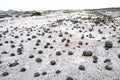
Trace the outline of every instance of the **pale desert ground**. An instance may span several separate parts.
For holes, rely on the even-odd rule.
[[[120,10],[109,10],[105,9],[107,10],[78,10],[74,11],[66,10],[55,11],[45,14],[45,13],[40,16],[28,16],[26,17],[22,16],[1,18],[0,21],[0,80],[119,80],[120,78]]]

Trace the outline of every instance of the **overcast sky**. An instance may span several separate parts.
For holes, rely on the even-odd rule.
[[[0,10],[6,10],[10,9],[17,10],[50,10],[65,9],[81,9],[96,8],[100,8],[115,7],[120,7],[120,0],[0,0]]]

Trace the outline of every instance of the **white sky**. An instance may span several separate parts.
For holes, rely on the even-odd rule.
[[[50,10],[65,9],[81,9],[96,8],[100,8],[115,7],[120,7],[120,0],[0,0],[0,10],[6,10],[10,9],[17,10]]]

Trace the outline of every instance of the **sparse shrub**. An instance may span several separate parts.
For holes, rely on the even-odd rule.
[[[93,19],[89,16],[88,19],[89,20]]]
[[[0,37],[2,37],[2,34],[0,34]]]
[[[32,58],[35,57],[31,54],[30,53],[29,58]]]
[[[65,34],[68,34],[68,32],[65,32]]]
[[[83,56],[92,56],[93,52],[92,54],[92,51],[83,51]]]
[[[57,23],[62,24],[64,20],[62,19],[60,19],[56,21]]]
[[[106,39],[106,37],[102,37],[102,39]]]
[[[92,30],[93,32],[93,28],[89,28],[90,33]]]
[[[39,38],[37,41],[38,43],[42,41],[40,40]]]
[[[82,32],[82,30],[79,30],[79,32]]]
[[[26,34],[26,36],[30,36],[30,34]]]
[[[52,38],[51,34],[50,36],[49,34],[48,38]]]
[[[43,72],[42,75],[46,75],[47,73],[48,72]]]
[[[32,38],[27,38],[28,41],[32,40],[30,39]]]
[[[38,54],[42,54],[43,52],[44,51],[40,50],[39,49]]]
[[[78,23],[78,20],[72,20],[70,21],[74,24]]]
[[[50,45],[49,41],[48,43],[47,41],[46,45]]]
[[[4,44],[0,43],[0,47],[1,46]]]
[[[35,72],[37,73],[34,73],[34,77],[36,77],[40,76],[39,72]]]
[[[97,17],[95,21],[96,26],[97,25],[101,23],[101,18],[99,17]]]
[[[15,56],[15,54],[13,53],[11,53],[10,56]]]
[[[93,59],[93,63],[97,63],[97,60],[95,59]]]
[[[53,40],[53,42],[56,42],[56,40]]]
[[[15,38],[19,38],[19,36],[15,36]]]
[[[58,51],[57,50],[56,55],[60,56],[62,54],[60,53],[62,52]]]
[[[4,51],[0,54],[8,54],[8,52]]]
[[[3,42],[6,43],[10,43],[7,41]]]
[[[105,47],[107,49],[112,48],[113,47],[113,43],[110,41],[106,41],[105,44],[104,48]]]
[[[17,52],[22,52],[22,50],[23,49],[19,48],[18,47]]]
[[[59,37],[62,37],[64,35],[61,33],[59,33]]]
[[[42,61],[42,59],[40,58],[36,58],[36,60],[34,60],[38,63],[41,63]]]
[[[10,43],[14,43],[14,41],[10,41]]]
[[[69,50],[68,55],[73,55],[73,53],[74,52],[70,51]]]
[[[73,78],[69,76],[69,77],[66,78],[66,80],[73,80]]]
[[[120,43],[120,39],[119,38],[118,43]]]
[[[25,72],[26,70],[26,68],[22,68],[21,67],[20,72]]]
[[[55,70],[57,71],[54,73],[58,74],[62,71],[58,70]]]
[[[107,70],[112,70],[112,66],[108,64],[105,66],[106,71]]]
[[[38,12],[36,11],[32,13],[32,16],[40,16],[41,14],[41,12]]]
[[[24,54],[22,52],[18,52],[18,55]]]
[[[15,45],[11,45],[11,48],[15,48]]]
[[[97,63],[98,57],[97,56],[93,56],[93,63]]]
[[[50,49],[53,49],[55,47],[51,46],[50,45]]]
[[[21,40],[21,44],[22,43],[25,41]]]
[[[36,50],[35,46],[33,49]]]
[[[68,35],[71,37],[72,37],[72,34]]]
[[[84,39],[84,35],[83,36],[82,34],[81,39]]]
[[[80,65],[79,68],[79,70],[85,70],[85,69],[84,65]]]
[[[70,40],[69,39],[65,40],[68,42],[66,43],[70,43]]]
[[[60,41],[63,42],[67,39],[65,38],[64,38]]]
[[[40,44],[38,42],[34,45],[39,46]]]
[[[120,58],[120,54],[118,54],[118,58]]]
[[[44,48],[48,48],[48,45],[44,45]]]
[[[69,46],[68,42],[67,44],[66,42],[65,47]]]
[[[14,63],[9,64],[9,67],[13,67],[19,65],[19,63],[18,62],[14,62]]]
[[[33,35],[32,38],[36,38],[36,35]]]
[[[92,34],[89,34],[89,38],[92,38]]]
[[[3,71],[2,76],[8,76],[10,74],[8,72],[4,72]]]
[[[52,65],[55,65],[56,64],[55,60],[53,60],[49,63]]]
[[[85,44],[86,45],[88,45],[87,41]]]
[[[105,58],[104,63],[110,62],[112,60],[108,59],[106,59]]]

